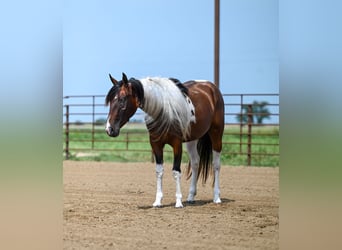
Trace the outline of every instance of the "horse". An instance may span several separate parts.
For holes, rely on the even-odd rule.
[[[222,139],[224,128],[224,101],[219,89],[211,82],[204,80],[193,80],[182,83],[174,78],[150,77],[139,79],[132,78],[128,79],[125,73],[122,73],[122,80],[118,81],[109,74],[110,79],[113,85],[110,89],[105,99],[105,104],[110,107],[105,130],[109,137],[117,137],[121,129],[136,112],[139,107],[146,113],[145,121],[149,134],[149,139],[155,159],[156,182],[157,190],[153,207],[161,207],[163,198],[162,181],[164,171],[163,162],[163,150],[166,143],[173,148],[173,165],[172,172],[176,185],[176,199],[175,208],[183,207],[180,181],[181,175],[182,143],[186,144],[189,160],[186,177],[191,178],[189,192],[187,199],[187,203],[194,203],[197,190],[197,182],[200,177],[205,184],[209,176],[213,174],[213,203],[221,204],[219,183],[220,163],[220,156],[222,148]]]

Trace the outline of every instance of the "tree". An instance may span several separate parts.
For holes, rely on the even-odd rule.
[[[252,123],[254,124],[256,120],[257,125],[258,124],[262,124],[264,119],[270,119],[270,113],[268,109],[267,108],[268,102],[264,101],[260,102],[256,101],[254,101],[252,105]],[[248,104],[247,106],[246,104],[242,106],[242,111],[243,109],[242,115],[237,113],[236,118],[239,123],[247,123],[248,121]]]
[[[95,121],[95,125],[104,125],[106,123],[107,119],[105,118],[100,118]]]

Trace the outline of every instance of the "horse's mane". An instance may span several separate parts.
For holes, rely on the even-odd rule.
[[[173,81],[180,90],[181,92],[187,95],[188,95],[188,88],[184,85],[179,80],[175,78],[168,78],[172,81]]]
[[[140,79],[142,86],[143,84],[145,101],[144,104],[143,109],[147,114],[145,118],[147,127],[151,131],[155,134],[161,136],[169,132],[183,137],[184,139],[190,132],[190,123],[192,120],[191,113],[191,109],[185,97],[189,90],[178,80],[174,78],[168,78],[150,77],[148,78]]]

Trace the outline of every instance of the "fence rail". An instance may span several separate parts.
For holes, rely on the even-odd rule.
[[[272,157],[274,163],[270,165],[277,165],[279,161],[279,94],[223,94],[225,105],[225,123],[226,127],[223,139],[223,149],[222,154],[227,160],[228,164],[230,164],[229,160],[234,156],[239,156],[244,158],[242,165],[264,165],[253,162],[253,159],[258,159],[262,162],[261,158],[268,158]],[[63,113],[64,131],[64,146],[63,151],[67,160],[73,153],[78,152],[101,151],[106,152],[110,151],[143,152],[151,154],[151,150],[149,147],[139,148],[139,144],[144,143],[148,143],[148,133],[144,126],[139,125],[143,122],[144,114],[140,109],[127,125],[134,128],[139,126],[140,130],[131,129],[123,130],[115,142],[125,146],[112,148],[113,140],[106,136],[104,130],[104,123],[109,108],[104,105],[104,95],[73,95],[63,97],[64,115]],[[165,151],[171,152],[170,148]],[[79,136],[75,137],[76,132]]]

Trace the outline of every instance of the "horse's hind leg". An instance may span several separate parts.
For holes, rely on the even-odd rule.
[[[214,181],[214,195],[213,202],[216,203],[221,203],[220,194],[220,184],[219,177],[221,165],[220,162],[220,158],[222,147],[222,143],[223,127],[225,126],[218,126],[218,128],[213,127],[210,131],[209,134],[211,138],[213,151],[213,161]]]
[[[220,190],[219,186],[220,186],[219,182],[220,164],[220,152],[215,152],[217,151],[213,150],[213,159],[214,177],[214,195],[213,202],[216,203],[221,203],[220,194]]]
[[[196,141],[191,141],[186,143],[187,151],[190,158],[190,165],[192,173],[191,178],[191,182],[188,195],[187,202],[192,203],[194,202],[194,198],[197,192],[197,183],[198,177],[197,179],[198,174],[199,160],[199,155],[197,150],[197,146],[198,140],[194,140]]]

